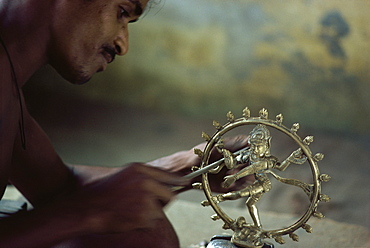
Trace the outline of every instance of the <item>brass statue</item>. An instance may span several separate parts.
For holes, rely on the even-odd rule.
[[[243,118],[236,119],[230,111],[227,115],[228,123],[222,126],[218,122],[214,122],[217,132],[211,137],[203,132],[202,137],[208,142],[204,151],[196,149],[195,153],[203,160],[200,167],[194,168],[194,172],[186,176],[191,178],[202,174],[202,183],[195,183],[194,187],[203,189],[207,198],[201,205],[206,206],[211,206],[216,213],[211,219],[215,220],[222,219],[224,223],[223,228],[233,230],[231,242],[239,247],[260,248],[264,246],[264,239],[273,238],[280,244],[285,243],[282,235],[288,235],[293,241],[298,241],[298,236],[293,232],[302,227],[308,232],[312,231],[311,227],[306,223],[311,216],[322,218],[322,214],[316,211],[319,201],[329,201],[330,199],[327,195],[321,194],[321,182],[326,182],[330,180],[330,176],[319,173],[317,162],[323,159],[323,154],[319,153],[312,155],[309,144],[313,142],[313,136],[308,136],[302,140],[297,134],[299,123],[294,124],[290,129],[282,125],[283,117],[280,113],[275,120],[268,119],[268,113],[266,109],[261,109],[259,117],[250,117],[250,110],[246,107],[243,112]],[[280,182],[301,188],[310,200],[310,204],[305,214],[295,223],[287,227],[275,230],[263,230],[256,204],[264,194],[270,191],[272,187],[269,174]],[[224,166],[229,170],[240,168],[238,172],[225,177],[221,187],[228,188],[238,180],[249,175],[254,175],[256,181],[243,189],[222,194],[213,195],[212,190],[208,182],[208,174],[218,174]],[[299,148],[292,152],[284,161],[280,162],[277,157],[270,155],[271,141],[271,135],[267,127],[272,127],[286,134],[296,142]],[[233,153],[223,147],[223,135],[230,130],[243,125],[256,125],[249,134],[249,146],[237,152]],[[296,179],[284,178],[274,173],[273,170],[285,171],[291,163],[302,165],[308,162],[313,175],[313,183],[309,184]],[[249,224],[242,215],[236,219],[231,218],[220,208],[219,203],[225,201],[238,199],[246,196],[246,205],[253,222]],[[208,165],[210,154],[214,148],[223,155],[223,159]]]
[[[213,197],[214,200],[220,202],[227,200],[235,200],[244,197],[248,197],[246,204],[255,226],[259,228],[262,228],[261,222],[259,217],[257,208],[255,205],[261,198],[263,194],[271,190],[272,186],[270,181],[266,174],[270,172],[269,169],[277,169],[281,171],[285,170],[293,160],[296,164],[303,164],[307,159],[302,153],[300,149],[292,153],[284,162],[280,164],[277,158],[270,155],[271,138],[270,133],[266,126],[259,123],[250,133],[249,146],[249,150],[244,150],[236,158],[230,158],[233,154],[222,149],[218,149],[224,154],[225,161],[232,161],[235,163],[227,167],[232,169],[237,167],[238,164],[247,164],[249,165],[236,173],[225,177],[222,187],[227,188],[231,186],[235,181],[243,177],[254,174],[256,181],[251,185],[242,190],[219,195]],[[207,206],[207,201],[202,203]]]

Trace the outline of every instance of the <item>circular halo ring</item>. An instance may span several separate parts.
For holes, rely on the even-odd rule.
[[[302,150],[306,157],[311,169],[313,178],[313,190],[310,201],[310,204],[307,210],[299,220],[287,227],[274,230],[264,230],[263,233],[266,237],[285,235],[293,232],[301,227],[306,223],[316,210],[319,202],[319,197],[321,190],[319,177],[320,173],[317,163],[313,157],[310,149],[295,132],[283,125],[279,122],[268,119],[264,119],[259,117],[251,117],[247,118],[243,117],[230,122],[219,128],[207,143],[203,153],[201,168],[202,168],[208,165],[211,152],[216,143],[224,134],[233,129],[240,126],[262,124],[271,127],[280,131],[288,136],[296,142]],[[231,226],[231,224],[235,221],[223,211],[213,199],[208,179],[208,173],[202,174],[203,188],[206,196],[212,207],[217,214],[227,225]]]

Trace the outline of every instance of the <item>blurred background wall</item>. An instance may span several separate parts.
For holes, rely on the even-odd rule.
[[[178,113],[194,117],[210,117],[217,116],[231,110],[239,112],[245,105],[256,111],[265,106],[274,114],[282,112],[288,118],[302,122],[306,126],[333,131],[369,134],[370,92],[370,71],[369,67],[370,49],[370,2],[366,0],[324,0],[269,1],[241,0],[218,1],[212,0],[161,0],[151,8],[139,23],[130,25],[130,49],[128,54],[111,65],[107,71],[96,76],[91,83],[78,87],[65,84],[54,85],[49,82],[58,80],[50,76],[53,72],[47,69],[35,80],[47,81],[44,85],[49,90],[76,94],[91,99],[108,101],[155,110]]]

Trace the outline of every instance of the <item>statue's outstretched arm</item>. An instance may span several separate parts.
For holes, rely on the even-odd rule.
[[[290,163],[299,164],[304,164],[302,163],[306,162],[307,158],[303,153],[300,147],[298,149],[294,151],[289,155],[287,159],[285,159],[282,163],[278,164],[279,163],[275,164],[274,168],[280,170],[280,171],[284,171],[290,164]]]
[[[256,173],[256,170],[254,165],[249,165],[249,166],[244,168],[238,172],[232,175],[226,176],[224,178],[224,182],[222,183],[222,187],[225,188],[227,188],[231,186],[234,182],[243,177],[245,177],[252,174]]]

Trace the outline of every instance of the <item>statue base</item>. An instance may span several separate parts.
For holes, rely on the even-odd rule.
[[[207,246],[207,248],[244,248],[236,245],[231,242],[231,240],[232,236],[228,235],[216,235],[212,237],[210,242]],[[274,248],[274,245],[269,243],[264,243],[262,247],[263,248]]]

